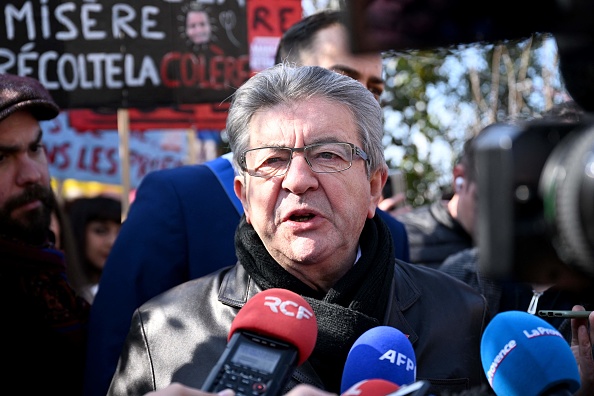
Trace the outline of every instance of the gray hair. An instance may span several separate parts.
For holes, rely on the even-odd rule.
[[[238,173],[243,174],[239,161],[242,153],[249,149],[249,136],[248,127],[255,113],[281,104],[290,104],[316,97],[324,98],[346,107],[353,116],[356,124],[363,150],[369,157],[368,174],[385,165],[382,141],[383,133],[383,122],[381,109],[376,99],[362,84],[351,78],[318,66],[303,66],[299,67],[286,63],[282,63],[258,73],[249,79],[234,93],[227,119],[227,132],[231,149],[233,153],[233,163]]]

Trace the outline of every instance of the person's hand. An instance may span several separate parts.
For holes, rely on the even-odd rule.
[[[178,383],[173,383],[165,388],[145,394],[145,396],[214,396],[212,395],[221,396],[234,396],[235,392],[229,389],[227,389],[217,393],[210,393],[185,386]],[[299,384],[284,396],[335,396],[336,394],[323,391],[313,386],[305,384]]]
[[[394,196],[382,199],[378,204],[378,208],[394,216],[405,213],[411,210],[413,208],[410,206],[405,204],[406,197],[404,193],[399,193]]]
[[[290,391],[284,395],[287,396],[336,396],[336,394],[327,392],[313,386],[305,384],[299,384]]]
[[[571,319],[572,336],[571,343],[571,348],[578,365],[581,382],[581,386],[574,396],[581,396],[594,395],[594,351],[593,347],[594,337],[594,312],[587,318],[575,318]],[[575,305],[572,310],[575,311],[584,311],[584,307],[580,305]]]
[[[210,396],[214,395],[221,396],[235,396],[235,391],[228,389],[224,390],[217,393],[211,393],[203,391],[183,385],[179,383],[172,383],[165,388],[147,393],[143,396]]]

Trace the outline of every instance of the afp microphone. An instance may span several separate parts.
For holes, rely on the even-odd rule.
[[[357,339],[348,353],[343,372],[341,387],[341,394],[360,381],[374,379],[383,379],[399,386],[407,385],[416,381],[416,359],[412,345],[406,336],[398,329],[388,326],[378,326],[368,330]]]
[[[316,319],[312,307],[300,295],[285,289],[273,288],[260,292],[250,299],[239,311],[232,323],[228,338],[227,347],[205,381],[202,390],[215,393],[224,389],[232,389],[238,394],[257,394],[261,396],[275,396],[281,394],[294,369],[308,359],[315,346],[318,330]]]
[[[576,361],[568,343],[556,329],[543,319],[522,311],[508,311],[499,313],[493,318],[484,331],[481,342],[481,359],[483,368],[490,385],[497,395],[514,396],[565,396],[571,395],[580,388],[580,378]]]

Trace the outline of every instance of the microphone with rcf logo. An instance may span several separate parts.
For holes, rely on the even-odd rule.
[[[228,338],[228,342],[225,350],[205,381],[202,390],[215,393],[225,389],[233,389],[236,394],[266,396],[281,395],[284,387],[296,367],[300,365],[308,359],[315,346],[318,330],[316,319],[312,307],[299,295],[286,289],[274,288],[260,292],[250,299],[239,311],[232,323]]]

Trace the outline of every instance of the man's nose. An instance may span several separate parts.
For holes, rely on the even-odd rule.
[[[296,194],[303,193],[309,189],[315,189],[318,185],[318,178],[315,172],[311,168],[307,162],[304,153],[294,153],[291,163],[289,168],[283,177],[282,187],[291,191]]]
[[[43,174],[42,169],[43,165],[39,162],[30,157],[25,155],[19,158],[18,162],[17,179],[17,185],[23,185],[40,182]]]

